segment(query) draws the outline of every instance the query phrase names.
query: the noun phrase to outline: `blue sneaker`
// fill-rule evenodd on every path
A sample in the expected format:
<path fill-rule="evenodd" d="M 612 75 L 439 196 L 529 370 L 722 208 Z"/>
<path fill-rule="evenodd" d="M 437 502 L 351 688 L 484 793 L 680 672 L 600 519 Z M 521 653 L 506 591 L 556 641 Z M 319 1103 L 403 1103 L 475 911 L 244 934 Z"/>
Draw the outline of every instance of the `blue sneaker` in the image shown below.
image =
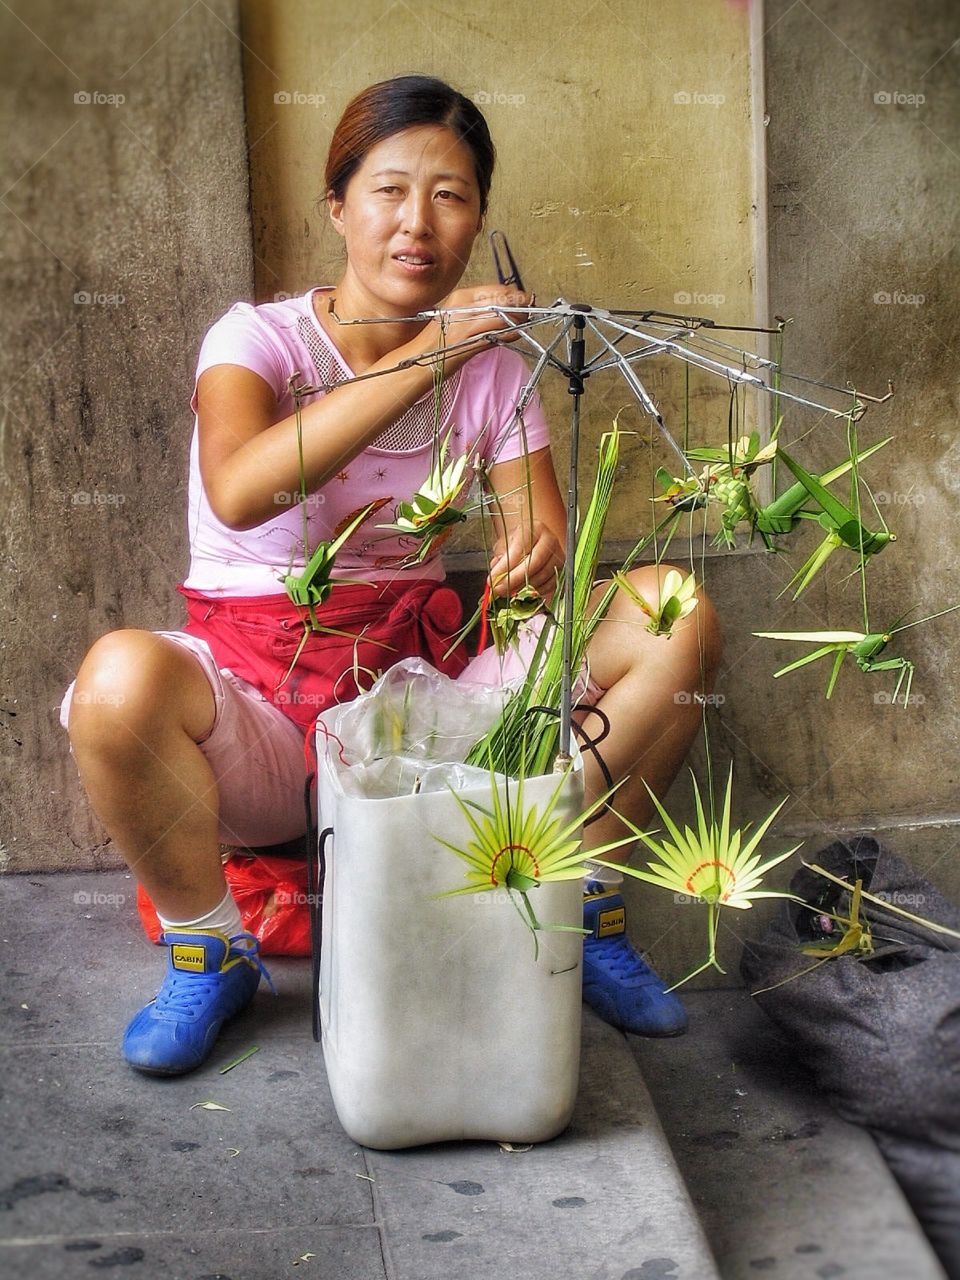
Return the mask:
<path fill-rule="evenodd" d="M 193 932 L 167 932 L 162 937 L 168 948 L 168 971 L 157 996 L 135 1015 L 124 1032 L 123 1055 L 134 1068 L 149 1074 L 170 1076 L 186 1073 L 198 1067 L 208 1057 L 224 1022 L 249 1004 L 263 975 L 273 987 L 259 956 L 259 941 L 247 932 L 231 938 L 213 929 Z"/>
<path fill-rule="evenodd" d="M 591 932 L 584 938 L 583 961 L 583 999 L 606 1022 L 624 1031 L 643 1036 L 661 1037 L 681 1034 L 687 1028 L 687 1015 L 679 999 L 665 990 L 665 984 L 630 943 L 625 933 L 625 909 L 623 897 L 619 892 L 588 881 L 584 897 L 584 927 Z"/>

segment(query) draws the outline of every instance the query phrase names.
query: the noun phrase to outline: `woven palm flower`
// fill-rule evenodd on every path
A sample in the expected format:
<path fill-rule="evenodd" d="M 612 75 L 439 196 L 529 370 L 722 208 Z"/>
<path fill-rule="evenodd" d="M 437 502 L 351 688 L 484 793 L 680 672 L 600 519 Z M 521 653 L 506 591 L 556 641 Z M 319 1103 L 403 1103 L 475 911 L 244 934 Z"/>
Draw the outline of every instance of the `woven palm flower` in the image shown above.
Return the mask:
<path fill-rule="evenodd" d="M 469 460 L 466 454 L 447 462 L 447 453 L 450 436 L 449 432 L 439 448 L 427 479 L 410 500 L 398 503 L 395 523 L 380 526 L 419 539 L 420 545 L 413 561 L 418 562 L 424 560 L 437 539 L 449 532 L 451 526 L 467 519 L 467 512 L 453 504 L 462 491 Z"/>
<path fill-rule="evenodd" d="M 609 799 L 610 791 L 571 819 L 555 813 L 566 775 L 562 775 L 543 809 L 524 803 L 524 777 L 500 790 L 497 775 L 491 770 L 491 803 L 487 805 L 452 792 L 474 835 L 464 847 L 437 836 L 437 842 L 458 856 L 467 866 L 467 885 L 438 895 L 445 898 L 505 888 L 534 936 L 535 956 L 539 953 L 536 931 L 587 932 L 578 926 L 540 923 L 527 896 L 543 883 L 580 879 L 588 872 L 584 861 L 633 841 L 632 834 L 585 853 L 579 828 Z"/>
<path fill-rule="evenodd" d="M 489 620 L 498 653 L 503 654 L 511 643 L 517 642 L 520 627 L 543 611 L 549 612 L 546 601 L 540 591 L 528 583 L 508 598 L 497 600 L 490 611 Z"/>
<path fill-rule="evenodd" d="M 659 584 L 659 597 L 656 603 L 651 603 L 638 593 L 624 573 L 614 573 L 613 578 L 625 593 L 651 620 L 645 629 L 655 635 L 670 636 L 674 624 L 692 612 L 697 606 L 695 575 L 691 573 L 684 578 L 676 569 L 669 569 Z"/>
<path fill-rule="evenodd" d="M 764 874 L 796 852 L 799 844 L 762 862 L 757 847 L 785 802 L 786 798 L 748 835 L 751 824 L 731 830 L 730 818 L 733 769 L 731 764 L 720 822 L 712 813 L 708 823 L 696 778 L 692 775 L 697 816 L 697 831 L 685 826 L 683 831 L 675 824 L 656 796 L 647 788 L 669 835 L 670 840 L 646 834 L 624 819 L 636 836 L 659 860 L 648 862 L 646 871 L 625 866 L 616 868 L 636 878 L 706 904 L 708 909 L 708 956 L 705 962 L 674 985 L 680 985 L 710 966 L 725 973 L 716 958 L 717 923 L 722 908 L 750 909 L 756 899 L 792 895 L 760 889 Z"/>

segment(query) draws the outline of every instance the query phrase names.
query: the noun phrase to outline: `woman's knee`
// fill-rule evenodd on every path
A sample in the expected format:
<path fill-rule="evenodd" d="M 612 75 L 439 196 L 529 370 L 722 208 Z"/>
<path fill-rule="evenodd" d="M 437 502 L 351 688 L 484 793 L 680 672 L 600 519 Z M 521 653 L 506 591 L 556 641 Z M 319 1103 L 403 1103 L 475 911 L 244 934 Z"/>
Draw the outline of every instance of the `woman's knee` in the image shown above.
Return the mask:
<path fill-rule="evenodd" d="M 191 736 L 202 737 L 211 727 L 215 710 L 214 695 L 198 663 L 185 648 L 150 631 L 127 629 L 108 633 L 97 640 L 86 655 L 77 674 L 70 710 L 68 729 L 72 742 L 100 738 L 123 725 L 142 734 L 166 724 L 179 722 Z"/>
<path fill-rule="evenodd" d="M 714 605 L 701 584 L 696 589 L 697 607 L 674 626 L 670 638 L 671 647 L 670 656 L 675 660 L 682 655 L 688 656 L 692 675 L 698 674 L 707 690 L 711 687 L 719 668 L 722 656 L 723 642 L 722 629 Z M 660 563 L 643 565 L 629 571 L 626 576 L 633 590 L 644 599 L 653 602 L 658 600 L 665 575 L 673 569 L 685 580 L 691 571 L 678 565 Z"/>

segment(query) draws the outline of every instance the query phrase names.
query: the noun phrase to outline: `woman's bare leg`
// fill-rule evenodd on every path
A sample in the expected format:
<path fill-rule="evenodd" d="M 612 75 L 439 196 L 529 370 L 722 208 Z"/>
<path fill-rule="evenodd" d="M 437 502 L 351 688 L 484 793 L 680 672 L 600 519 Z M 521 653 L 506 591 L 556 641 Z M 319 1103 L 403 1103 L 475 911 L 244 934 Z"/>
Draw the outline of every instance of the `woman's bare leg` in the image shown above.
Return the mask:
<path fill-rule="evenodd" d="M 697 608 L 674 628 L 670 637 L 651 635 L 646 615 L 623 591 L 617 591 L 607 615 L 594 634 L 589 649 L 590 670 L 595 681 L 606 690 L 596 706 L 609 718 L 610 732 L 599 747 L 614 781 L 625 779 L 613 798 L 614 807 L 642 829 L 654 810 L 644 782 L 661 797 L 677 773 L 701 724 L 701 707 L 697 696 L 710 690 L 720 656 L 720 630 L 709 601 L 700 593 Z M 681 1034 L 688 1024 L 685 1009 L 626 936 L 624 900 L 615 886 L 587 884 L 584 905 L 583 997 L 605 1021 L 629 1032 L 650 1037 Z M 585 852 L 631 833 L 614 813 L 608 812 L 584 831 Z M 658 582 L 671 566 L 646 566 L 629 573 L 632 586 L 646 600 L 658 599 Z M 588 752 L 585 756 L 585 790 L 588 801 L 603 793 L 606 787 L 602 773 Z M 626 862 L 632 852 L 633 841 L 603 856 L 611 862 Z M 588 732 L 600 732 L 600 717 L 587 711 L 578 716 Z"/>
<path fill-rule="evenodd" d="M 212 770 L 197 744 L 212 729 L 215 713 L 214 695 L 199 664 L 187 650 L 168 639 L 147 631 L 123 630 L 104 636 L 92 646 L 78 673 L 69 719 L 69 735 L 82 782 L 98 817 L 162 916 L 172 920 L 194 920 L 221 903 L 226 889 L 218 847 L 218 789 Z"/>
<path fill-rule="evenodd" d="M 597 705 L 610 720 L 610 733 L 599 748 L 614 780 L 627 779 L 614 796 L 614 806 L 642 828 L 655 811 L 644 782 L 659 796 L 664 794 L 675 777 L 702 723 L 699 696 L 711 690 L 721 655 L 721 631 L 711 603 L 701 592 L 697 609 L 676 625 L 670 638 L 651 634 L 645 629 L 649 620 L 622 590 L 616 593 L 606 617 L 593 635 L 589 649 L 590 673 L 605 691 Z M 586 850 L 628 833 L 622 822 L 609 812 L 585 829 Z M 650 565 L 631 571 L 629 577 L 637 592 L 650 601 L 658 598 L 658 580 L 672 567 Z M 587 752 L 584 760 L 586 797 L 588 801 L 603 793 L 607 786 L 598 767 Z M 584 712 L 577 717 L 590 734 L 600 733 L 600 718 Z M 629 845 L 605 855 L 612 861 L 626 861 L 632 849 Z"/>

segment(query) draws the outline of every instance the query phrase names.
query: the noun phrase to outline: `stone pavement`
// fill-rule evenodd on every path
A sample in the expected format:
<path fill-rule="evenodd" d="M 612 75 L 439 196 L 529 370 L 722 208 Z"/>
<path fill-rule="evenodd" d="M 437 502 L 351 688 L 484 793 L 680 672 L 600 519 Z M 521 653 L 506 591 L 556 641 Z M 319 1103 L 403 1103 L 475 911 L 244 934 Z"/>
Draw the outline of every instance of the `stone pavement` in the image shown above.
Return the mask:
<path fill-rule="evenodd" d="M 3 879 L 3 1156 L 0 1195 L 0 1274 L 34 1280 L 90 1280 L 99 1274 L 142 1280 L 273 1280 L 277 1277 L 371 1280 L 592 1277 L 602 1280 L 712 1279 L 713 1261 L 625 1037 L 588 1015 L 585 1019 L 581 1089 L 574 1121 L 560 1138 L 526 1151 L 504 1152 L 497 1143 L 451 1143 L 395 1153 L 358 1148 L 339 1127 L 309 1024 L 309 962 L 268 960 L 279 997 L 261 988 L 252 1007 L 227 1027 L 211 1060 L 191 1076 L 166 1081 L 139 1076 L 121 1060 L 118 1041 L 128 1016 L 156 991 L 164 955 L 145 940 L 134 911 L 132 879 L 120 871 L 106 876 L 61 873 Z M 224 1075 L 221 1069 L 255 1043 L 259 1051 Z M 228 1111 L 196 1107 L 210 1100 Z"/>

